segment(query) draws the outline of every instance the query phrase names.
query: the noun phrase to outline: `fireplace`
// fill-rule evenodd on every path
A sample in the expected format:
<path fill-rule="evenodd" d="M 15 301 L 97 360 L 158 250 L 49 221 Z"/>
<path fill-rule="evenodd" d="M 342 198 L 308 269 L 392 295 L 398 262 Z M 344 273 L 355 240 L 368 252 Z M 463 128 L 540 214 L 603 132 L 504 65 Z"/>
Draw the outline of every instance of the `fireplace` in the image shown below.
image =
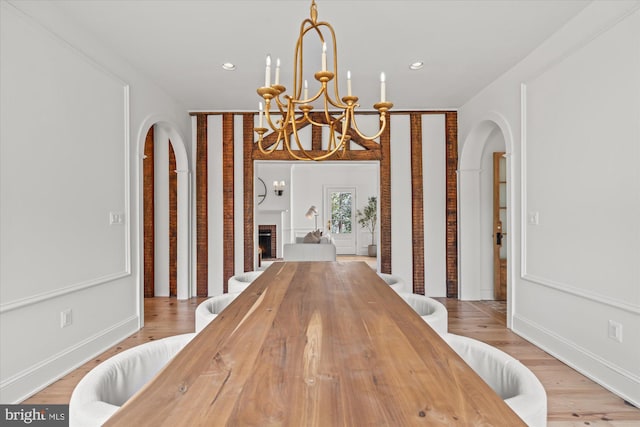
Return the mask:
<path fill-rule="evenodd" d="M 262 254 L 261 259 L 277 259 L 277 240 L 276 225 L 259 225 L 258 227 L 259 247 Z"/>

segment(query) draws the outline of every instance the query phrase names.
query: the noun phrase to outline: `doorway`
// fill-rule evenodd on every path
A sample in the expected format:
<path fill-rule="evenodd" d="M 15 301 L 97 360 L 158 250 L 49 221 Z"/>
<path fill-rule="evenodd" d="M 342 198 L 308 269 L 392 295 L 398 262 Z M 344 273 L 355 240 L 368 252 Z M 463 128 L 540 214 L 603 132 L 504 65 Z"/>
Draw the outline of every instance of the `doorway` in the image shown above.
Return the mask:
<path fill-rule="evenodd" d="M 506 264 L 503 260 L 502 280 L 505 284 L 506 298 L 506 324 L 510 329 L 512 320 L 512 298 L 513 270 L 511 261 L 514 257 L 513 236 L 511 232 L 514 225 L 513 211 L 511 207 L 513 174 L 511 159 L 514 141 L 510 125 L 503 116 L 495 112 L 491 112 L 473 126 L 463 145 L 458 173 L 458 180 L 460 207 L 458 214 L 459 226 L 460 292 L 459 296 L 461 300 L 494 300 L 494 272 L 496 261 L 494 250 L 499 246 L 501 251 L 497 259 L 506 258 Z M 493 195 L 494 177 L 493 164 L 494 152 L 500 152 L 504 163 L 504 177 L 502 184 L 503 196 L 505 209 L 498 216 L 501 222 L 501 246 L 496 244 L 496 225 L 494 225 L 494 204 Z M 505 304 L 497 300 L 494 304 Z"/>
<path fill-rule="evenodd" d="M 189 283 L 190 279 L 189 219 L 190 215 L 189 179 L 188 160 L 182 136 L 173 125 L 160 117 L 149 116 L 143 124 L 138 135 L 140 157 L 138 165 L 139 258 L 141 262 L 140 269 L 141 297 L 173 295 L 179 299 L 188 299 L 191 294 Z M 156 190 L 160 186 L 162 197 L 158 197 Z M 158 281 L 162 281 L 162 289 L 158 291 Z M 162 272 L 155 266 L 159 264 L 164 268 Z M 145 305 L 140 301 L 141 313 Z M 170 259 L 174 260 L 170 265 Z"/>
<path fill-rule="evenodd" d="M 357 244 L 355 218 L 356 194 L 356 188 L 352 187 L 327 187 L 325 191 L 325 201 L 326 213 L 325 218 L 328 218 L 329 231 L 336 247 L 336 253 L 339 255 L 353 255 L 357 253 Z"/>
<path fill-rule="evenodd" d="M 505 229 L 507 221 L 506 162 L 506 156 L 505 152 L 493 152 L 493 254 L 494 266 L 493 270 L 494 280 L 494 300 L 501 301 L 505 301 L 507 294 L 507 233 Z"/>

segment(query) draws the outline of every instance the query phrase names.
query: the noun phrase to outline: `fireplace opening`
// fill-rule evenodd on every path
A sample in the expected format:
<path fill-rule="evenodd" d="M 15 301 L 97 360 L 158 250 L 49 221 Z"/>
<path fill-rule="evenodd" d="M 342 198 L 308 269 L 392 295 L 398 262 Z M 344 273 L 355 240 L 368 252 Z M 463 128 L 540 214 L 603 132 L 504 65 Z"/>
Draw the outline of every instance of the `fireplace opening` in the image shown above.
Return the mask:
<path fill-rule="evenodd" d="M 276 251 L 277 244 L 276 225 L 259 225 L 258 230 L 258 243 L 261 253 L 261 259 L 277 259 L 277 249 Z"/>
<path fill-rule="evenodd" d="M 260 230 L 259 233 L 259 245 L 262 252 L 262 258 L 264 259 L 268 258 L 272 258 L 271 249 L 271 242 L 272 238 L 270 230 Z"/>

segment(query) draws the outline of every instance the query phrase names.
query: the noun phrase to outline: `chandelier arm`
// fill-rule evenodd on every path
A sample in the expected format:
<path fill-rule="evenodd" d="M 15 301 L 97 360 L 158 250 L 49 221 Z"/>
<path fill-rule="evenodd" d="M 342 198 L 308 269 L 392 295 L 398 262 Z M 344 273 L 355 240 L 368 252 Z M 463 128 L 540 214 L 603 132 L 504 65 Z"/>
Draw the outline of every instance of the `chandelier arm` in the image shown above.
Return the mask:
<path fill-rule="evenodd" d="M 270 154 L 272 153 L 278 148 L 282 141 L 282 138 L 283 132 L 281 131 L 278 132 L 278 137 L 275 143 L 268 149 L 264 149 L 262 146 L 263 138 L 261 134 L 258 141 L 258 147 L 260 151 L 264 154 Z"/>
<path fill-rule="evenodd" d="M 311 19 L 307 18 L 301 23 L 300 30 L 300 34 L 296 44 L 296 47 L 294 53 L 294 80 L 293 95 L 295 99 L 300 99 L 302 91 L 303 71 L 303 42 L 305 34 L 314 28 L 317 32 L 321 42 L 324 42 L 324 36 L 317 26 Z M 308 23 L 309 27 L 305 27 Z"/>
<path fill-rule="evenodd" d="M 329 127 L 329 135 L 328 150 L 332 150 L 337 147 L 336 146 L 335 127 L 333 124 Z"/>
<path fill-rule="evenodd" d="M 285 103 L 283 103 L 280 99 L 280 95 L 276 96 L 272 99 L 275 99 L 277 105 L 280 112 L 284 114 L 284 109 Z"/>
<path fill-rule="evenodd" d="M 363 139 L 371 141 L 381 136 L 385 129 L 386 125 L 386 114 L 381 112 L 380 121 L 381 122 L 379 131 L 374 135 L 372 136 L 367 136 L 362 133 L 361 132 L 358 127 L 355 118 L 353 119 L 351 128 Z"/>
<path fill-rule="evenodd" d="M 334 82 L 334 95 L 336 100 L 340 100 L 338 89 L 338 66 L 337 43 L 334 28 L 327 22 L 323 21 L 316 24 L 318 26 L 322 26 L 327 27 L 331 35 L 333 51 L 333 63 L 334 75 L 336 76 L 336 80 Z M 343 108 L 345 107 L 337 103 L 331 103 L 338 108 Z"/>
<path fill-rule="evenodd" d="M 292 133 L 297 146 L 299 150 L 303 153 L 305 157 L 302 157 L 293 152 L 289 144 L 285 145 L 290 155 L 299 160 L 315 160 L 304 148 L 301 143 L 299 137 L 297 127 L 294 125 L 292 125 Z"/>
<path fill-rule="evenodd" d="M 284 130 L 284 126 L 279 126 L 275 124 L 274 123 L 271 118 L 270 110 L 268 107 L 269 103 L 265 109 L 265 117 L 268 124 L 273 131 L 279 132 L 283 130 Z"/>
<path fill-rule="evenodd" d="M 337 100 L 331 98 L 327 95 L 328 100 L 331 105 L 337 108 L 344 110 L 351 106 L 347 105 L 349 104 L 345 104 Z"/>
<path fill-rule="evenodd" d="M 340 150 L 341 148 L 342 147 L 338 146 L 337 147 L 330 151 L 320 156 L 311 158 L 313 160 L 317 161 L 324 160 L 332 156 Z"/>

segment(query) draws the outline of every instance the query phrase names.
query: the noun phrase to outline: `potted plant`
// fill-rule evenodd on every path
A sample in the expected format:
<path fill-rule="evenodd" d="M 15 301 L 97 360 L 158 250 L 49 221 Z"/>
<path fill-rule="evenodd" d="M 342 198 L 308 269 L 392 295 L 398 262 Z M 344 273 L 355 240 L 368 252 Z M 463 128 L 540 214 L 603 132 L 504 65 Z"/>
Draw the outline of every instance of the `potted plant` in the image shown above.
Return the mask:
<path fill-rule="evenodd" d="M 377 246 L 375 242 L 375 233 L 377 221 L 377 199 L 374 195 L 368 198 L 368 202 L 362 211 L 358 209 L 356 213 L 360 226 L 367 229 L 371 234 L 371 243 L 368 247 L 368 255 L 374 258 L 377 254 Z"/>

